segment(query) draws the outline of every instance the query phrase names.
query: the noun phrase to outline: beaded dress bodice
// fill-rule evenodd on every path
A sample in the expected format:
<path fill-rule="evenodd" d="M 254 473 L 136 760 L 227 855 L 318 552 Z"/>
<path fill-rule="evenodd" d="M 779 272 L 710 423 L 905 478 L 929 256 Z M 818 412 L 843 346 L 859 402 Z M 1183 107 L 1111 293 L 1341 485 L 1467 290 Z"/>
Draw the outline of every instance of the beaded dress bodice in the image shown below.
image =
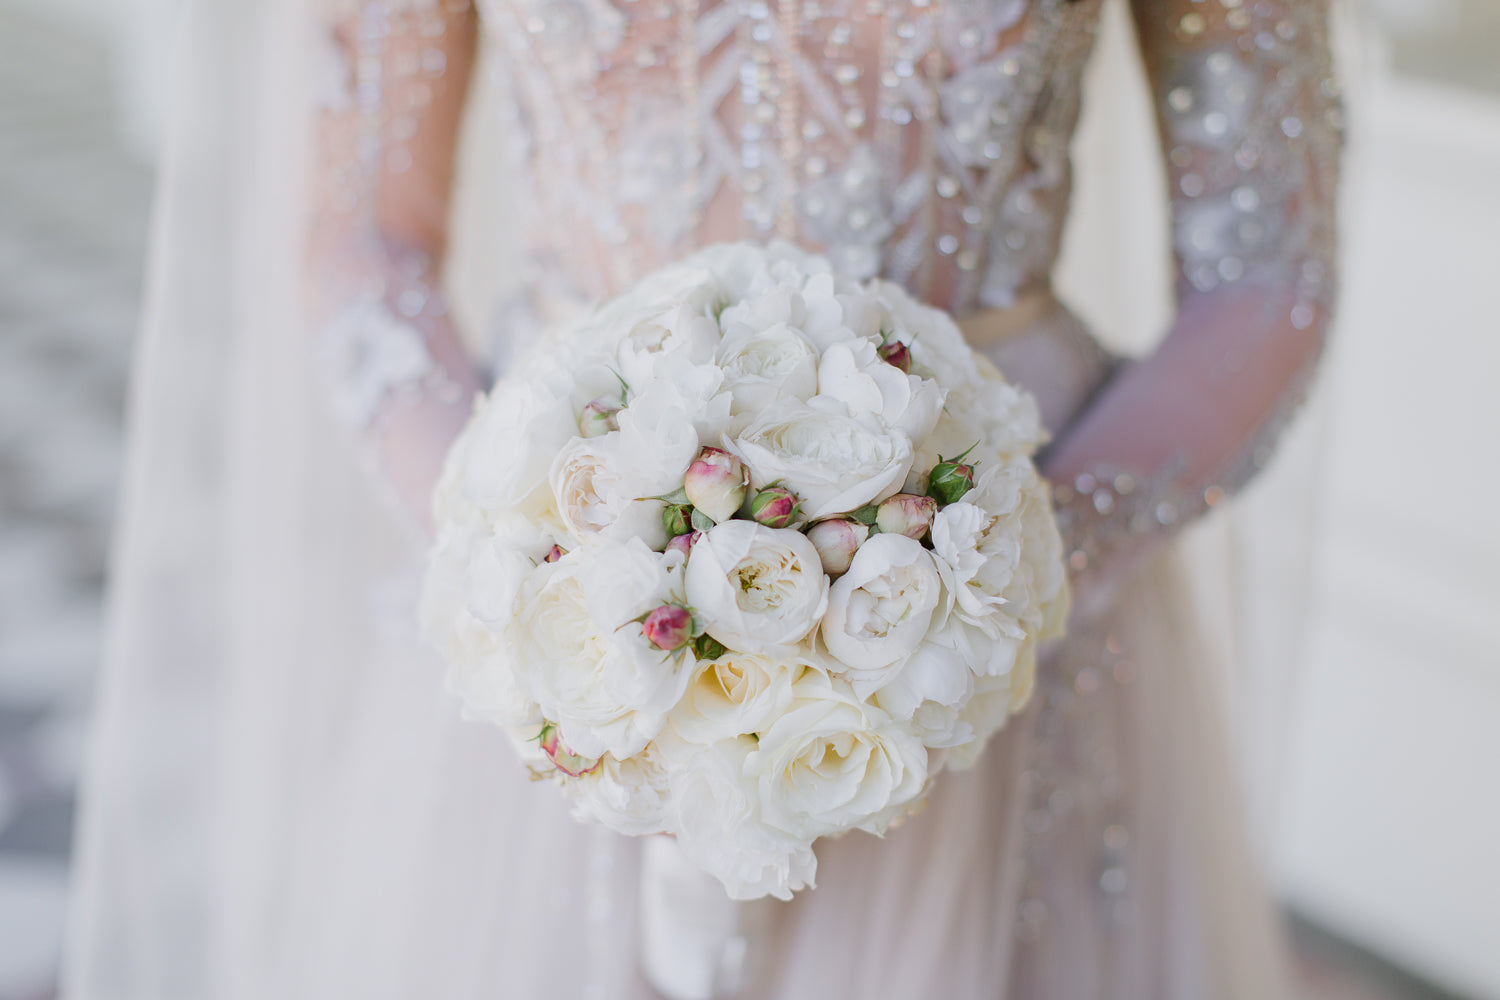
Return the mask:
<path fill-rule="evenodd" d="M 1001 0 L 482 0 L 481 9 L 513 96 L 514 134 L 524 143 L 543 257 L 584 262 L 570 269 L 583 295 L 596 299 L 700 244 L 722 239 L 784 237 L 826 252 L 840 268 L 861 278 L 883 273 L 955 312 L 1010 304 L 1018 288 L 1044 280 L 1054 259 L 1068 187 L 1067 143 L 1077 117 L 1080 72 L 1092 39 L 1099 2 Z"/>
<path fill-rule="evenodd" d="M 539 275 L 565 276 L 585 301 L 612 294 L 645 272 L 710 241 L 780 236 L 827 253 L 838 267 L 859 277 L 883 274 L 954 314 L 1011 306 L 1020 291 L 1046 282 L 1056 256 L 1070 189 L 1068 145 L 1078 117 L 1082 72 L 1097 27 L 1101 0 L 478 0 L 497 68 L 508 85 L 506 133 L 515 140 L 533 210 L 526 222 Z M 1277 147 L 1256 132 L 1295 129 L 1304 84 L 1324 82 L 1327 68 L 1309 64 L 1305 42 L 1318 33 L 1314 5 L 1210 0 L 1147 13 L 1177 38 L 1178 56 L 1159 82 L 1182 202 L 1178 244 L 1188 278 L 1198 287 L 1238 280 L 1269 262 L 1288 263 L 1287 199 L 1307 178 L 1296 157 L 1261 164 L 1260 155 Z M 1327 238 L 1304 232 L 1290 242 L 1306 245 Z"/>

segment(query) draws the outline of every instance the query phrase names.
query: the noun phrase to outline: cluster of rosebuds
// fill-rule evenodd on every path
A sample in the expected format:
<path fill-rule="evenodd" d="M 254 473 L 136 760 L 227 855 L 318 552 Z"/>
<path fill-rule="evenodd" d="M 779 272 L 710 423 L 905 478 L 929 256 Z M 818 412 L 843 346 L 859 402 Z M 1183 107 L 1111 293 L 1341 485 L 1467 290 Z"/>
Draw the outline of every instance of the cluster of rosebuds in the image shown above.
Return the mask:
<path fill-rule="evenodd" d="M 686 552 L 702 533 L 725 521 L 741 516 L 770 528 L 791 528 L 801 517 L 801 503 L 792 491 L 777 482 L 751 493 L 749 471 L 738 457 L 720 448 L 704 447 L 686 471 L 683 488 L 657 499 L 664 501 L 663 522 L 670 540 L 668 547 Z"/>
<path fill-rule="evenodd" d="M 795 492 L 778 482 L 752 492 L 750 472 L 737 456 L 720 448 L 704 447 L 686 471 L 683 488 L 660 498 L 664 503 L 663 520 L 669 539 L 666 548 L 688 554 L 695 543 L 718 523 L 740 516 L 772 529 L 799 528 L 803 508 Z M 929 475 L 925 494 L 899 493 L 844 516 L 822 520 L 802 528 L 818 552 L 825 572 L 834 577 L 847 571 L 857 549 L 873 533 L 900 534 L 918 541 L 926 540 L 938 508 L 960 500 L 975 484 L 975 469 L 965 461 L 968 451 L 952 459 L 940 459 Z M 679 649 L 682 643 L 661 648 Z M 898 341 L 889 346 L 905 349 Z"/>

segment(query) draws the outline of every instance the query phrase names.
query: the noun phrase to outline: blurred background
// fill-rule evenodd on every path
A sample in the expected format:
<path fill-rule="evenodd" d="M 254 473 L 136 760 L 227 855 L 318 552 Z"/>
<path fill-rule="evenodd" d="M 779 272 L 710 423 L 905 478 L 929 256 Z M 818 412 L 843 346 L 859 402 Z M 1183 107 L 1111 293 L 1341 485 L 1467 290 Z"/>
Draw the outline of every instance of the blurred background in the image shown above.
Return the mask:
<path fill-rule="evenodd" d="M 1318 456 L 1311 579 L 1291 580 L 1308 612 L 1303 653 L 1287 667 L 1284 744 L 1270 753 L 1282 774 L 1271 800 L 1257 806 L 1277 887 L 1290 915 L 1298 952 L 1297 1000 L 1500 1000 L 1500 613 L 1500 534 L 1493 509 L 1500 487 L 1493 434 L 1500 429 L 1500 235 L 1500 0 L 1367 0 L 1352 6 L 1345 46 L 1357 61 L 1345 220 L 1345 298 L 1315 417 L 1302 433 Z M 100 610 L 122 437 L 121 417 L 141 288 L 154 166 L 170 84 L 165 72 L 179 0 L 0 0 L 0 1000 L 39 1000 L 51 996 L 62 937 L 74 799 L 101 637 Z"/>

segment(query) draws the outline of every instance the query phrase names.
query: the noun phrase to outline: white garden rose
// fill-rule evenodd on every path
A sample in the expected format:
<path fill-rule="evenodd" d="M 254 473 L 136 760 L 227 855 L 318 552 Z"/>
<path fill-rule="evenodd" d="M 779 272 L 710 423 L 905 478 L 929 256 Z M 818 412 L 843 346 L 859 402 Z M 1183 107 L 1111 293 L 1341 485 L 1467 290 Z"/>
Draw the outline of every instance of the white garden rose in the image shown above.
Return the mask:
<path fill-rule="evenodd" d="M 657 496 L 681 487 L 683 474 L 698 451 L 700 442 L 719 441 L 729 424 L 733 399 L 725 387 L 725 374 L 712 364 L 680 368 L 670 379 L 655 379 L 631 393 L 627 406 L 617 414 L 619 437 L 611 440 L 621 469 L 639 496 Z"/>
<path fill-rule="evenodd" d="M 952 586 L 957 605 L 956 614 L 991 633 L 1007 628 L 993 613 L 1006 604 L 1004 592 L 1020 562 L 1019 513 L 1024 482 L 1030 473 L 1028 468 L 1014 464 L 981 469 L 974 488 L 960 501 L 944 506 L 935 517 L 931 533 L 934 555 L 951 570 Z"/>
<path fill-rule="evenodd" d="M 817 864 L 808 838 L 799 838 L 766 824 L 761 816 L 756 785 L 745 780 L 746 759 L 757 747 L 749 736 L 723 740 L 710 746 L 691 746 L 671 751 L 676 775 L 674 791 L 674 825 L 680 847 L 700 868 L 720 879 L 731 899 L 746 900 L 770 895 L 789 900 L 793 891 L 812 886 Z"/>
<path fill-rule="evenodd" d="M 1018 657 L 1015 669 L 1002 676 L 983 676 L 976 678 L 974 693 L 960 710 L 959 718 L 975 730 L 978 738 L 946 750 L 946 766 L 955 770 L 962 770 L 972 766 L 982 752 L 988 737 L 1001 728 L 1010 716 L 1022 710 L 1028 701 L 1034 685 L 1036 654 L 1034 647 L 1026 650 Z"/>
<path fill-rule="evenodd" d="M 851 340 L 834 344 L 823 352 L 818 368 L 818 392 L 821 397 L 837 400 L 854 417 L 874 417 L 885 427 L 900 431 L 910 440 L 920 441 L 929 434 L 938 420 L 944 401 L 944 394 L 937 381 L 906 373 L 880 358 L 874 342 L 866 340 Z"/>
<path fill-rule="evenodd" d="M 670 725 L 685 742 L 705 744 L 758 732 L 768 727 L 782 712 L 791 698 L 792 685 L 807 669 L 816 669 L 805 652 L 796 651 L 786 656 L 772 656 L 728 650 L 716 659 L 699 661 L 682 700 L 671 714 Z"/>
<path fill-rule="evenodd" d="M 604 756 L 595 770 L 567 782 L 565 787 L 574 804 L 575 817 L 597 821 L 621 834 L 636 836 L 665 832 L 670 821 L 671 795 L 670 774 L 655 748 L 648 746 L 644 751 L 622 761 L 610 755 Z"/>
<path fill-rule="evenodd" d="M 932 531 L 933 551 L 949 580 L 956 602 L 954 613 L 990 638 L 989 665 L 980 672 L 994 674 L 1007 670 L 1021 644 L 1031 638 L 1047 638 L 1060 632 L 1067 608 L 1065 576 L 1061 559 L 1061 546 L 1046 490 L 1029 463 L 1012 462 L 982 471 L 974 489 L 962 501 L 944 507 L 935 518 Z"/>
<path fill-rule="evenodd" d="M 733 397 L 736 412 L 753 414 L 771 406 L 779 399 L 808 400 L 818 391 L 818 351 L 804 335 L 782 322 L 765 328 L 731 327 L 718 347 L 716 357 Z"/>
<path fill-rule="evenodd" d="M 982 649 L 975 649 L 975 640 L 984 638 L 953 615 L 935 615 L 933 624 L 924 640 L 899 668 L 872 696 L 872 700 L 895 718 L 907 724 L 926 746 L 937 749 L 958 746 L 977 738 L 973 726 L 961 713 L 975 691 L 977 670 L 972 663 L 984 654 Z"/>
<path fill-rule="evenodd" d="M 513 549 L 482 541 L 459 545 L 447 537 L 440 539 L 426 573 L 420 610 L 422 632 L 438 649 L 448 666 L 446 680 L 448 689 L 463 700 L 464 717 L 506 727 L 522 727 L 541 723 L 540 707 L 521 693 L 514 676 L 510 642 L 506 634 L 517 593 L 534 564 Z"/>
<path fill-rule="evenodd" d="M 536 702 L 546 718 L 556 724 L 564 744 L 577 755 L 593 758 L 608 753 L 622 760 L 642 750 L 661 729 L 667 712 L 679 700 L 693 669 L 690 655 L 665 655 L 644 639 L 638 624 L 621 621 L 633 609 L 666 597 L 673 577 L 663 568 L 651 569 L 646 561 L 661 559 L 637 541 L 628 546 L 605 542 L 569 554 L 532 572 L 519 596 L 514 627 L 514 669 L 521 692 Z M 609 578 L 600 574 L 601 564 L 641 589 L 629 595 L 610 594 Z"/>
<path fill-rule="evenodd" d="M 827 608 L 828 584 L 817 551 L 805 535 L 795 530 L 766 528 L 754 522 L 736 519 L 715 526 L 692 547 L 684 579 L 688 603 L 703 618 L 708 634 L 731 649 L 747 652 L 772 653 L 798 643 L 816 627 Z"/>
<path fill-rule="evenodd" d="M 620 342 L 617 355 L 620 373 L 627 384 L 634 390 L 646 385 L 656 378 L 669 378 L 682 370 L 709 362 L 720 339 L 719 325 L 711 315 L 707 315 L 704 300 L 707 296 L 700 292 L 687 302 L 671 305 L 655 315 L 641 320 L 634 325 Z"/>
<path fill-rule="evenodd" d="M 577 432 L 576 416 L 569 398 L 573 379 L 555 366 L 545 366 L 532 378 L 476 403 L 476 416 L 464 436 L 464 446 L 474 458 L 462 465 L 462 491 L 472 502 L 482 507 L 503 507 L 516 504 L 532 492 L 545 488 L 555 455 Z"/>
<path fill-rule="evenodd" d="M 751 469 L 753 487 L 759 489 L 776 482 L 792 490 L 802 502 L 804 519 L 815 520 L 854 510 L 900 491 L 912 463 L 911 441 L 900 431 L 884 430 L 850 416 L 841 406 L 831 401 L 829 406 L 789 405 L 762 414 L 724 444 Z"/>
<path fill-rule="evenodd" d="M 618 434 L 600 438 L 574 438 L 557 452 L 550 474 L 550 482 L 557 513 L 563 526 L 580 543 L 599 535 L 618 539 L 640 537 L 653 549 L 663 546 L 667 539 L 661 520 L 662 504 L 639 490 L 639 481 L 630 472 L 631 467 L 618 455 Z"/>
<path fill-rule="evenodd" d="M 862 697 L 879 688 L 924 639 L 942 593 L 940 578 L 931 556 L 920 543 L 904 535 L 878 534 L 868 539 L 856 552 L 848 571 L 831 585 L 828 610 L 821 625 L 821 637 L 829 652 L 842 663 L 843 673 Z"/>
<path fill-rule="evenodd" d="M 857 828 L 880 834 L 922 790 L 927 778 L 927 752 L 919 740 L 882 710 L 858 698 L 848 686 L 819 672 L 808 672 L 794 686 L 794 700 L 770 729 L 761 734 L 755 750 L 746 757 L 743 774 L 756 783 L 762 816 L 768 824 L 801 840 Z"/>

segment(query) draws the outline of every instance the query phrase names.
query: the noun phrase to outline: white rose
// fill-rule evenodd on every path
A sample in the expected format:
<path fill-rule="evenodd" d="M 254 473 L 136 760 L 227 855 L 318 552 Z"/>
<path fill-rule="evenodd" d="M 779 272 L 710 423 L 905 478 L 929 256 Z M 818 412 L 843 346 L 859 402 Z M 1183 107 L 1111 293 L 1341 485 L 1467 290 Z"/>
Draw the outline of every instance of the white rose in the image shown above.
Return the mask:
<path fill-rule="evenodd" d="M 587 774 L 564 781 L 561 786 L 573 801 L 575 818 L 592 819 L 626 836 L 640 836 L 666 831 L 671 816 L 671 788 L 669 772 L 653 747 L 648 746 L 644 751 L 622 761 L 608 755 L 602 758 L 597 769 Z"/>
<path fill-rule="evenodd" d="M 845 674 L 862 697 L 879 688 L 923 640 L 942 593 L 940 577 L 931 557 L 920 543 L 904 535 L 878 534 L 868 539 L 856 552 L 849 570 L 831 585 L 828 610 L 822 622 L 821 637 L 829 652 L 846 666 Z"/>
<path fill-rule="evenodd" d="M 944 403 L 944 393 L 936 381 L 905 373 L 880 358 L 874 343 L 867 340 L 849 340 L 831 346 L 823 352 L 818 368 L 818 392 L 820 396 L 837 400 L 855 417 L 872 416 L 885 426 L 900 431 L 913 441 L 920 441 L 930 433 L 937 422 Z"/>
<path fill-rule="evenodd" d="M 515 681 L 511 647 L 506 632 L 514 599 L 534 563 L 514 550 L 489 541 L 455 546 L 442 538 L 434 551 L 424 582 L 420 611 L 423 634 L 447 663 L 446 687 L 462 700 L 464 717 L 510 727 L 540 724 L 540 707 L 522 694 Z"/>
<path fill-rule="evenodd" d="M 747 520 L 730 520 L 710 530 L 692 547 L 684 579 L 688 603 L 703 618 L 708 634 L 731 649 L 746 652 L 769 652 L 798 643 L 815 628 L 827 607 L 829 585 L 816 550 L 806 536 L 792 529 L 771 529 Z"/>
<path fill-rule="evenodd" d="M 720 339 L 719 325 L 699 300 L 705 297 L 697 293 L 690 301 L 671 305 L 654 315 L 635 323 L 619 344 L 617 358 L 621 375 L 632 390 L 640 389 L 656 378 L 667 378 L 684 369 L 710 362 Z"/>
<path fill-rule="evenodd" d="M 882 431 L 839 410 L 805 405 L 776 408 L 754 420 L 737 435 L 726 440 L 725 447 L 740 457 L 752 471 L 752 486 L 758 489 L 778 481 L 793 491 L 802 502 L 804 519 L 811 521 L 851 511 L 900 491 L 912 464 L 912 446 L 905 435 L 897 431 Z"/>
<path fill-rule="evenodd" d="M 530 493 L 545 487 L 553 457 L 577 432 L 576 414 L 569 398 L 573 379 L 552 365 L 535 371 L 527 381 L 509 377 L 498 384 L 485 401 L 476 404 L 478 413 L 464 434 L 465 461 L 462 472 L 462 492 L 473 502 L 486 509 L 516 505 Z"/>
<path fill-rule="evenodd" d="M 973 367 L 976 354 L 964 339 L 962 332 L 948 313 L 917 301 L 901 285 L 877 280 L 870 289 L 887 307 L 886 321 L 895 337 L 908 345 L 913 362 L 913 370 L 928 377 L 935 378 L 946 388 L 951 389 L 970 383 L 975 379 Z"/>
<path fill-rule="evenodd" d="M 680 369 L 670 378 L 654 379 L 632 394 L 626 407 L 616 415 L 620 433 L 607 439 L 620 475 L 635 497 L 665 495 L 682 486 L 684 472 L 698 453 L 700 441 L 718 441 L 730 420 L 732 397 L 724 390 L 722 373 L 711 364 Z"/>
<path fill-rule="evenodd" d="M 764 329 L 730 327 L 718 348 L 716 358 L 724 373 L 737 413 L 752 413 L 764 409 L 782 398 L 806 401 L 818 390 L 818 357 L 816 349 L 802 334 L 782 322 Z"/>
<path fill-rule="evenodd" d="M 541 565 L 528 577 L 517 600 L 518 613 L 513 627 L 515 675 L 522 693 L 538 703 L 546 718 L 556 723 L 563 742 L 577 755 L 593 758 L 609 753 L 622 760 L 640 751 L 661 730 L 667 711 L 678 701 L 690 677 L 693 663 L 689 655 L 666 656 L 643 638 L 639 624 L 629 622 L 627 617 L 667 598 L 674 583 L 670 560 L 649 551 L 638 539 L 627 545 L 605 542 L 572 552 L 553 563 Z"/>
<path fill-rule="evenodd" d="M 603 438 L 574 438 L 557 452 L 549 478 L 557 514 L 563 526 L 580 542 L 599 535 L 620 540 L 639 536 L 650 548 L 659 548 L 666 543 L 666 532 L 661 520 L 662 504 L 637 490 L 637 483 L 629 474 L 629 466 L 617 455 L 619 436 L 611 434 Z"/>
<path fill-rule="evenodd" d="M 811 665 L 805 656 L 774 657 L 731 650 L 714 660 L 698 662 L 695 674 L 682 699 L 670 715 L 670 725 L 682 739 L 691 743 L 710 744 L 723 739 L 761 732 L 775 720 L 789 703 L 793 684 Z"/>
<path fill-rule="evenodd" d="M 1018 658 L 1016 669 L 1002 676 L 976 678 L 974 693 L 960 710 L 960 719 L 975 731 L 975 739 L 947 750 L 946 766 L 954 770 L 963 770 L 973 765 L 982 752 L 989 737 L 1002 728 L 1010 716 L 1022 710 L 1029 699 L 1034 683 L 1036 660 L 1035 646 L 1031 646 Z"/>
<path fill-rule="evenodd" d="M 986 643 L 987 639 L 949 614 L 933 624 L 927 636 L 900 668 L 873 696 L 872 700 L 898 720 L 907 723 L 924 744 L 931 748 L 959 746 L 975 738 L 973 727 L 961 714 L 975 690 L 977 672 L 970 665 L 982 653 L 974 648 L 975 642 Z"/>
<path fill-rule="evenodd" d="M 675 813 L 673 827 L 682 850 L 695 864 L 720 880 L 731 899 L 746 900 L 772 895 L 784 900 L 790 899 L 793 891 L 812 886 L 817 863 L 808 839 L 797 838 L 768 825 L 761 819 L 755 786 L 744 778 L 746 757 L 755 749 L 755 741 L 748 736 L 724 740 L 707 747 L 685 747 L 673 754 L 676 777 L 673 792 Z"/>
<path fill-rule="evenodd" d="M 969 383 L 953 387 L 946 398 L 945 411 L 969 439 L 961 448 L 976 439 L 983 441 L 987 448 L 1002 456 L 1029 456 L 1048 439 L 1036 400 L 1030 393 L 1004 380 L 990 362 L 981 356 L 974 355 L 976 374 Z"/>
<path fill-rule="evenodd" d="M 1005 673 L 1022 643 L 1029 638 L 1045 638 L 1060 632 L 1067 607 L 1066 584 L 1059 539 L 1045 487 L 1025 460 L 987 469 L 965 499 L 939 510 L 932 529 L 933 553 L 956 599 L 955 614 L 990 637 L 995 643 L 983 674 Z"/>
<path fill-rule="evenodd" d="M 927 752 L 918 739 L 880 708 L 862 702 L 848 686 L 819 672 L 809 672 L 796 684 L 794 701 L 768 731 L 761 734 L 755 750 L 747 756 L 744 767 L 746 777 L 756 782 L 762 815 L 768 824 L 798 838 L 810 839 L 857 828 L 880 834 L 922 792 L 927 778 Z"/>

